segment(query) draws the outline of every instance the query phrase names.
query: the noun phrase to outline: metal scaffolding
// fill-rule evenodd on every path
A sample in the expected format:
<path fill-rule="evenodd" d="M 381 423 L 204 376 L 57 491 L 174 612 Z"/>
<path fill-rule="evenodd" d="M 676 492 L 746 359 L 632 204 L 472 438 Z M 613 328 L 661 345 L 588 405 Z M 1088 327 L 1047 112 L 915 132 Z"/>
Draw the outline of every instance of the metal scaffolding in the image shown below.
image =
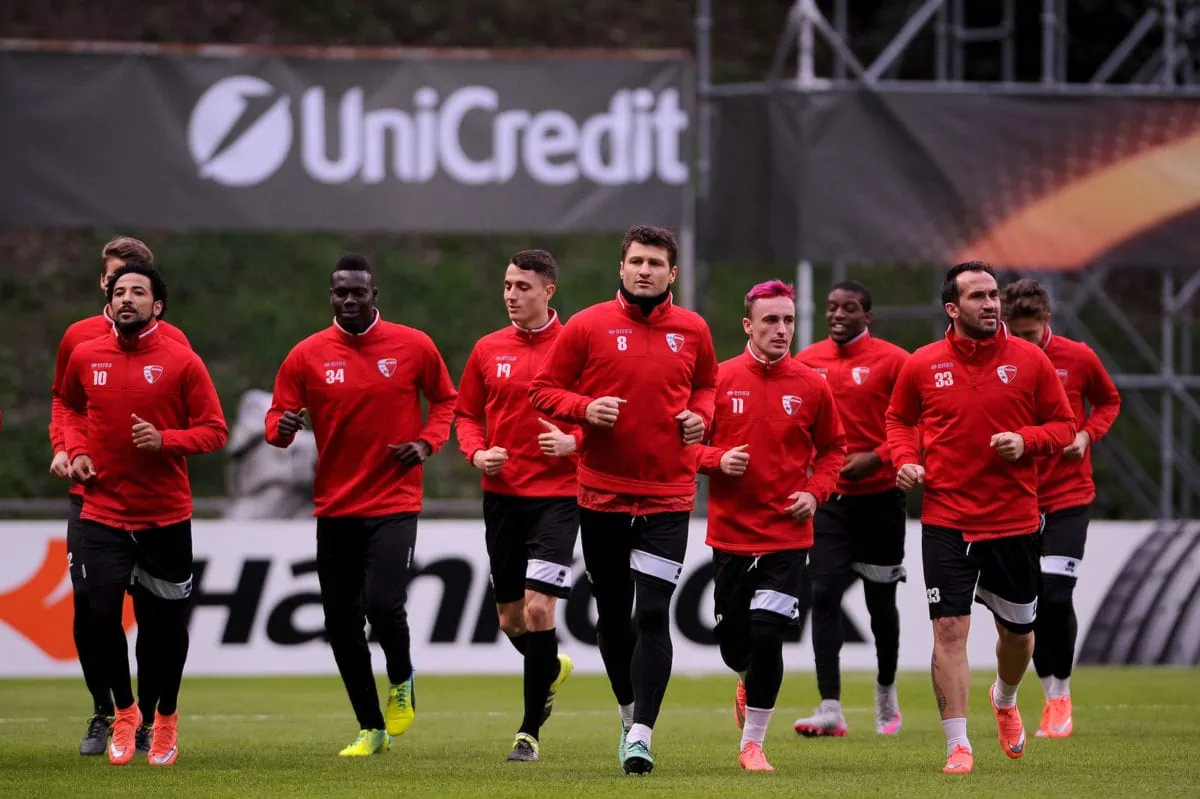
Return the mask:
<path fill-rule="evenodd" d="M 1067 64 L 1069 25 L 1067 0 L 1043 0 L 1038 28 L 1018 26 L 1016 0 L 997 0 L 986 7 L 999 20 L 984 26 L 969 23 L 966 0 L 923 0 L 911 3 L 903 24 L 881 51 L 868 61 L 855 48 L 849 34 L 850 0 L 795 0 L 790 9 L 769 72 L 760 83 L 712 84 L 712 0 L 698 0 L 696 17 L 699 117 L 697 186 L 700 203 L 709 194 L 711 98 L 736 94 L 764 94 L 781 91 L 814 92 L 863 87 L 890 92 L 914 91 L 1060 95 L 1069 93 L 1200 97 L 1200 0 L 1148 0 L 1139 19 L 1085 80 L 1069 78 Z M 1094 452 L 1111 469 L 1126 476 L 1129 490 L 1142 515 L 1163 518 L 1194 518 L 1200 499 L 1200 476 L 1195 429 L 1200 420 L 1200 378 L 1195 371 L 1193 303 L 1200 291 L 1200 270 L 1161 268 L 1139 271 L 1139 275 L 1155 274 L 1161 282 L 1160 326 L 1157 347 L 1138 331 L 1127 313 L 1104 290 L 1110 271 L 1096 268 L 1076 275 L 1039 271 L 1030 274 L 1043 282 L 1053 296 L 1056 327 L 1089 343 L 1104 361 L 1124 399 L 1121 425 L 1134 425 L 1159 444 L 1157 470 L 1139 460 L 1119 438 L 1110 436 L 1097 444 Z M 1138 369 L 1118 362 L 1098 342 L 1081 311 L 1102 311 L 1107 322 L 1126 338 L 1141 361 Z M 802 260 L 796 268 L 798 347 L 812 343 L 815 308 L 812 263 Z M 882 319 L 929 319 L 936 328 L 944 323 L 944 311 L 936 289 L 929 305 L 876 307 L 875 316 Z M 1016 37 L 1041 34 L 1040 68 L 1036 77 L 1018 75 Z M 970 53 L 981 44 L 999 51 L 999 80 L 972 80 Z M 834 279 L 845 274 L 845 265 L 833 264 Z M 897 77 L 903 63 L 906 77 Z"/>

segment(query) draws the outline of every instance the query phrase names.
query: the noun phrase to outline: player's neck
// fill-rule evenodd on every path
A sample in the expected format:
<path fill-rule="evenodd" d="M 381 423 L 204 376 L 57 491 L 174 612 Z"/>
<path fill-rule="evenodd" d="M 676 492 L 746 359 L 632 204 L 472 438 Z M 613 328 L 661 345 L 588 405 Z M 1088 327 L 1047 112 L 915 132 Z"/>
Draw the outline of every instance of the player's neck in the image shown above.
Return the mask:
<path fill-rule="evenodd" d="M 554 320 L 556 316 L 555 312 L 548 308 L 531 318 L 518 321 L 514 320 L 513 323 L 520 331 L 527 333 L 539 333 L 544 331 Z"/>
<path fill-rule="evenodd" d="M 623 284 L 619 288 L 619 292 L 628 304 L 634 305 L 640 308 L 644 316 L 649 317 L 652 312 L 659 306 L 666 301 L 670 294 L 669 288 L 661 294 L 651 297 L 647 297 L 635 295 L 627 290 Z"/>
<path fill-rule="evenodd" d="M 748 341 L 747 346 L 747 351 L 756 362 L 764 366 L 772 366 L 779 363 L 788 357 L 789 353 L 785 352 L 780 356 L 773 358 L 759 350 L 752 341 Z"/>

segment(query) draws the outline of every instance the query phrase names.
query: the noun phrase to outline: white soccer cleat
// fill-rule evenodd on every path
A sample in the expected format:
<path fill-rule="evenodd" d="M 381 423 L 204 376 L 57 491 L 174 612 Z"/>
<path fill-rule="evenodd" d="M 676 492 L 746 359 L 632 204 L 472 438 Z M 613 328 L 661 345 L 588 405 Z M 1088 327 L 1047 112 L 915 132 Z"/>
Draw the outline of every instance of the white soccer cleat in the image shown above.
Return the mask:
<path fill-rule="evenodd" d="M 839 702 L 832 700 L 824 700 L 810 717 L 798 719 L 794 724 L 795 733 L 808 737 L 826 736 L 843 737 L 847 735 L 848 731 L 844 716 Z"/>

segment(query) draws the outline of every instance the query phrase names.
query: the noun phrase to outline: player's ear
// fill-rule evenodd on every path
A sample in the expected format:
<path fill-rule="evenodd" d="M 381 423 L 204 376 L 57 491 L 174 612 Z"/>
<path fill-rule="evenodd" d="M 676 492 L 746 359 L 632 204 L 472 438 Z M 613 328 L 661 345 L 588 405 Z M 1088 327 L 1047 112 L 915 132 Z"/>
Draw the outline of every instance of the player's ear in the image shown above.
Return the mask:
<path fill-rule="evenodd" d="M 548 283 L 545 287 L 546 294 L 547 300 L 552 299 L 555 294 L 557 290 L 557 283 Z"/>
<path fill-rule="evenodd" d="M 159 300 L 153 303 L 152 309 L 153 317 L 156 318 L 160 317 L 163 311 L 164 306 L 163 301 Z"/>
<path fill-rule="evenodd" d="M 752 330 L 752 321 L 748 318 L 743 318 L 742 322 L 743 324 L 743 329 L 746 335 L 749 336 Z"/>
<path fill-rule="evenodd" d="M 678 273 L 678 266 L 674 265 L 670 267 L 669 278 L 669 285 L 674 283 L 677 277 Z"/>

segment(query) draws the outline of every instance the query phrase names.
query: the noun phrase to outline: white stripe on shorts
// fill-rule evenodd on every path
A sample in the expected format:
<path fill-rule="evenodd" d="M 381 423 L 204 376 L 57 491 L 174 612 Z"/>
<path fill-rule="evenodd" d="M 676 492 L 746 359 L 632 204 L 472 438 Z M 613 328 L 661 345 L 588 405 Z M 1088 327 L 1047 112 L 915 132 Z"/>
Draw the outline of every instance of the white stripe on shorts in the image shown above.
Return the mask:
<path fill-rule="evenodd" d="M 573 583 L 573 575 L 570 567 L 544 560 L 530 559 L 527 564 L 526 579 L 553 586 L 569 589 Z"/>
<path fill-rule="evenodd" d="M 760 589 L 755 591 L 750 604 L 750 611 L 761 610 L 779 615 L 789 619 L 795 619 L 799 617 L 798 604 L 798 598 L 778 591 Z"/>
<path fill-rule="evenodd" d="M 632 550 L 630 556 L 631 570 L 669 582 L 673 585 L 677 585 L 681 576 L 682 564 L 641 550 Z"/>
<path fill-rule="evenodd" d="M 885 566 L 855 562 L 850 565 L 852 570 L 868 581 L 879 584 L 887 584 L 899 582 L 906 579 L 906 569 L 902 566 Z"/>
<path fill-rule="evenodd" d="M 1081 560 L 1073 557 L 1054 555 L 1056 556 L 1041 556 L 1040 561 L 1040 569 L 1043 574 L 1051 574 L 1077 578 L 1079 575 Z"/>
<path fill-rule="evenodd" d="M 992 592 L 977 586 L 976 591 L 976 597 L 997 616 L 1011 623 L 1021 625 L 1030 625 L 1036 621 L 1037 599 L 1030 603 L 1022 604 L 1010 602 L 999 597 Z"/>
<path fill-rule="evenodd" d="M 171 582 L 148 574 L 140 566 L 135 566 L 133 573 L 133 579 L 144 586 L 152 594 L 160 598 L 170 600 L 179 600 L 188 598 L 192 592 L 192 578 L 190 574 L 186 581 L 178 583 Z"/>

